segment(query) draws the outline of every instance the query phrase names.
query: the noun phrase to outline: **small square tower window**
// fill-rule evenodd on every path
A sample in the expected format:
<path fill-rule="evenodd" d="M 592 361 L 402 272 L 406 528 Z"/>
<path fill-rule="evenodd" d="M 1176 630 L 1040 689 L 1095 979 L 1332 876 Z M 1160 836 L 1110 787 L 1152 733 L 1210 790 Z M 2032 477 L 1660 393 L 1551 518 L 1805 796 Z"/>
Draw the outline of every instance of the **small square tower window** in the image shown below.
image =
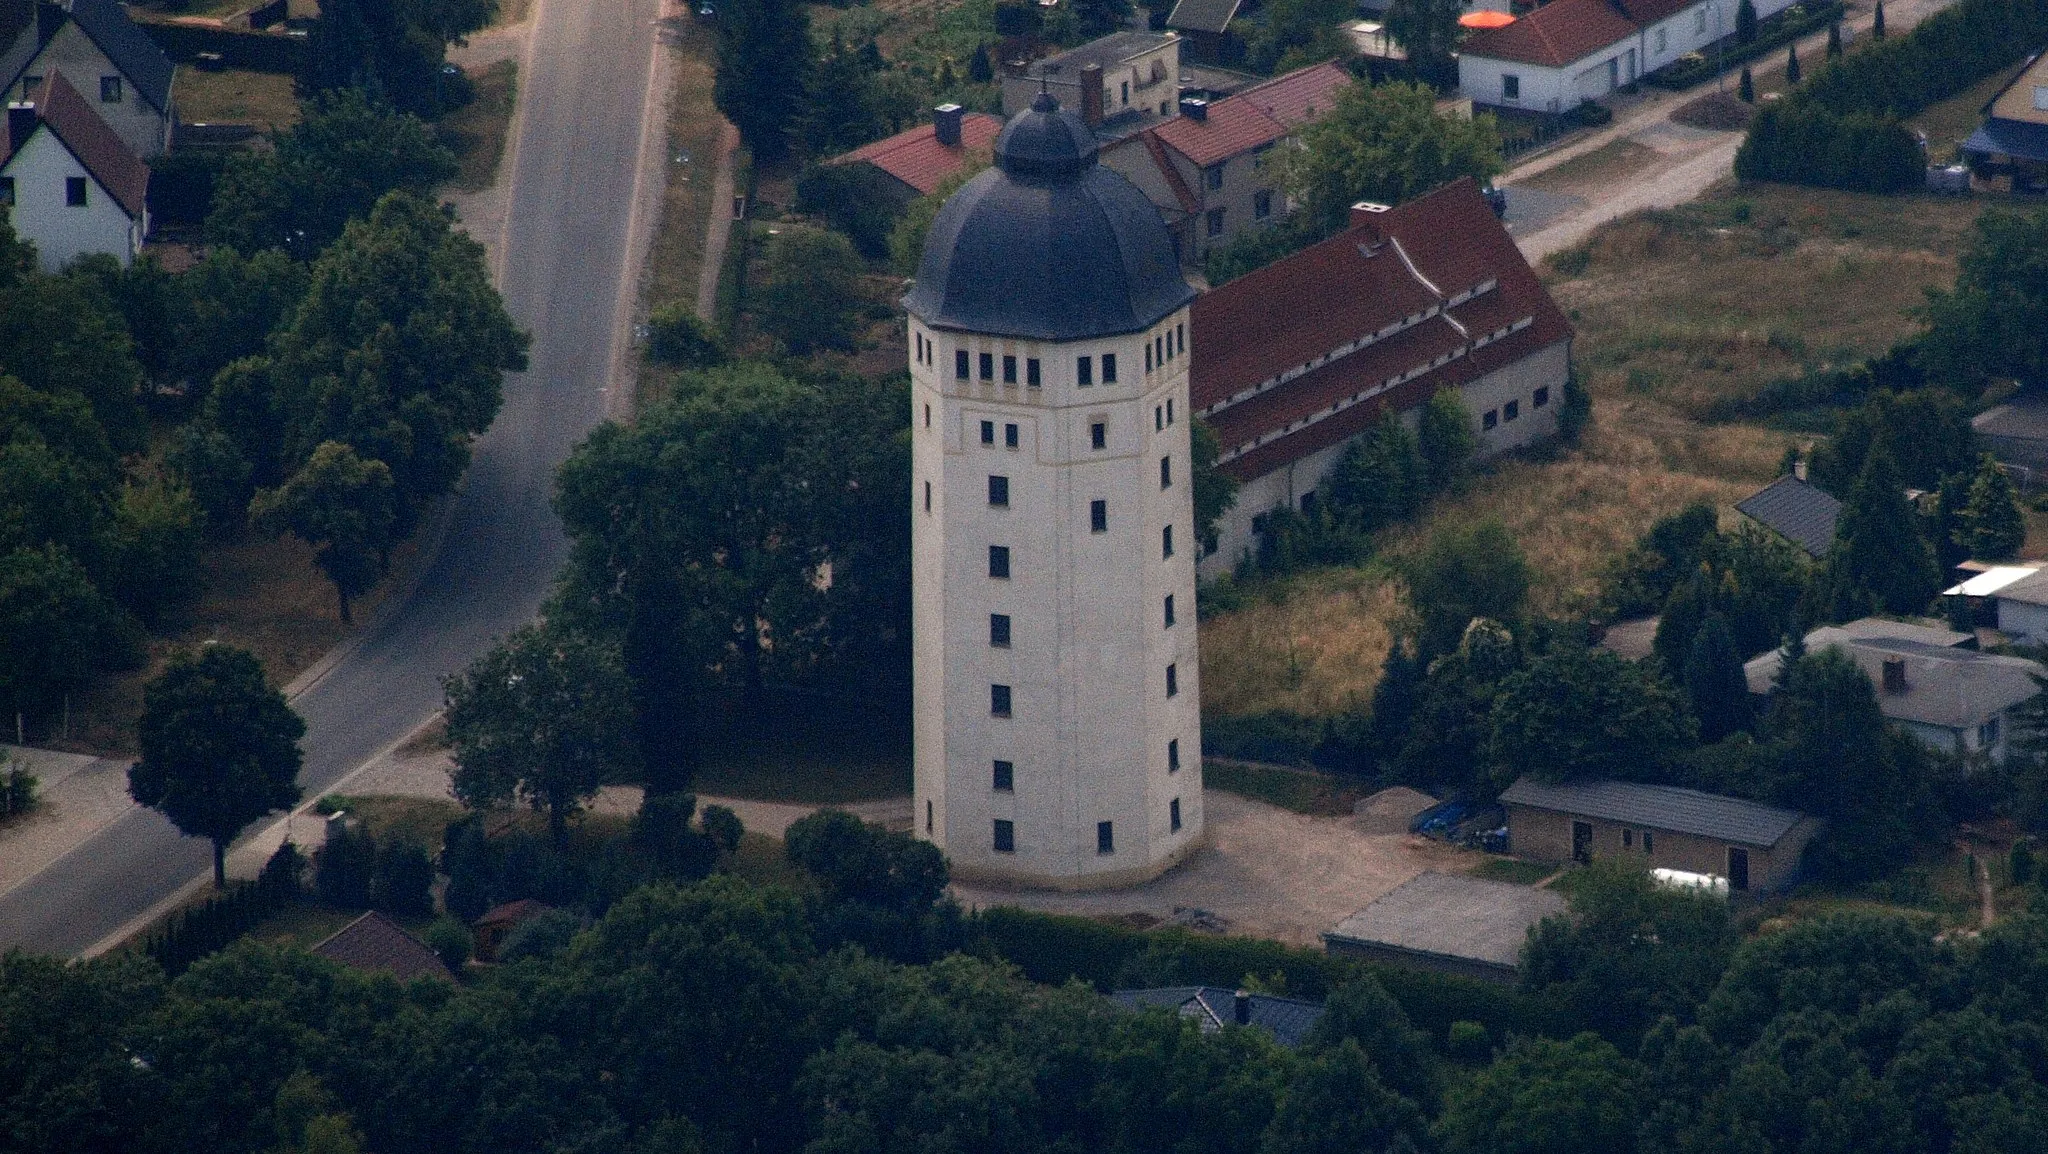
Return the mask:
<path fill-rule="evenodd" d="M 1117 358 L 1115 353 L 1103 353 L 1101 357 L 1101 375 L 1103 384 L 1112 384 L 1117 383 Z"/>
<path fill-rule="evenodd" d="M 120 103 L 123 98 L 123 77 L 117 74 L 112 75 L 103 75 L 100 79 L 100 99 L 102 103 Z"/>
<path fill-rule="evenodd" d="M 1519 401 L 1508 401 L 1503 408 L 1503 416 L 1505 420 L 1511 422 L 1519 418 Z"/>
<path fill-rule="evenodd" d="M 993 822 L 993 848 L 995 852 L 1006 853 L 1015 853 L 1014 825 L 1012 821 L 996 818 Z"/>
<path fill-rule="evenodd" d="M 965 350 L 956 350 L 955 361 L 955 372 L 956 378 L 963 381 L 969 379 L 970 373 L 970 360 L 969 353 Z"/>
<path fill-rule="evenodd" d="M 992 353 L 982 352 L 979 356 L 979 376 L 982 381 L 992 381 L 994 374 L 994 357 Z"/>
<path fill-rule="evenodd" d="M 1549 389 L 1546 385 L 1535 389 L 1532 399 L 1532 405 L 1536 408 L 1545 407 L 1549 402 Z"/>
<path fill-rule="evenodd" d="M 1034 357 L 1026 359 L 1026 383 L 1028 387 L 1041 387 L 1041 375 L 1040 360 Z"/>
<path fill-rule="evenodd" d="M 1013 355 L 1004 355 L 1003 360 L 1003 382 L 1007 384 L 1017 384 L 1017 358 Z"/>
<path fill-rule="evenodd" d="M 1490 430 L 1495 428 L 1498 423 L 1498 410 L 1489 409 L 1485 411 L 1482 417 L 1482 426 L 1484 430 Z"/>
<path fill-rule="evenodd" d="M 995 425 L 993 421 L 983 419 L 980 423 L 980 442 L 985 445 L 993 445 L 995 437 Z"/>
<path fill-rule="evenodd" d="M 1093 422 L 1090 426 L 1091 447 L 1095 450 L 1102 450 L 1106 448 L 1106 422 Z"/>
<path fill-rule="evenodd" d="M 1006 423 L 1004 430 L 1005 447 L 1015 449 L 1019 447 L 1019 426 L 1014 423 Z"/>
<path fill-rule="evenodd" d="M 1077 381 L 1080 386 L 1089 386 L 1093 384 L 1093 362 L 1091 356 L 1079 356 L 1076 363 Z"/>
<path fill-rule="evenodd" d="M 1104 533 L 1107 529 L 1107 509 L 1106 500 L 1100 499 L 1090 501 L 1090 519 L 1091 533 Z"/>

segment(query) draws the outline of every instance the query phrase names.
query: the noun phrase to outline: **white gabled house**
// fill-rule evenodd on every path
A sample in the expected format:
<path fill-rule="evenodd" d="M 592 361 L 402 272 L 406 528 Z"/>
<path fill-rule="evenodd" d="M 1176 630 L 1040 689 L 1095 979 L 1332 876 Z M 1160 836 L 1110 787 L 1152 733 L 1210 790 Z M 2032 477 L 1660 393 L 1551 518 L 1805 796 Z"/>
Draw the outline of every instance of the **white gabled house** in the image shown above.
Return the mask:
<path fill-rule="evenodd" d="M 41 267 L 53 271 L 86 254 L 106 253 L 128 266 L 138 254 L 148 230 L 147 191 L 150 170 L 60 72 L 46 77 L 36 103 L 16 102 L 8 106 L 4 137 L 0 135 L 0 204 L 4 204 L 15 232 L 36 246 Z"/>
<path fill-rule="evenodd" d="M 175 120 L 171 95 L 175 68 L 161 49 L 115 0 L 0 0 L 0 88 L 9 102 L 34 102 L 50 76 L 61 71 L 88 99 L 100 117 L 136 155 L 148 160 L 167 150 Z"/>
<path fill-rule="evenodd" d="M 1734 32 L 1738 0 L 1555 0 L 1510 24 L 1473 34 L 1459 51 L 1460 89 L 1477 104 L 1545 113 L 1566 113 L 1584 101 L 1598 99 L 1695 51 L 1702 51 Z M 1754 0 L 1759 20 L 1789 8 L 1793 0 Z"/>

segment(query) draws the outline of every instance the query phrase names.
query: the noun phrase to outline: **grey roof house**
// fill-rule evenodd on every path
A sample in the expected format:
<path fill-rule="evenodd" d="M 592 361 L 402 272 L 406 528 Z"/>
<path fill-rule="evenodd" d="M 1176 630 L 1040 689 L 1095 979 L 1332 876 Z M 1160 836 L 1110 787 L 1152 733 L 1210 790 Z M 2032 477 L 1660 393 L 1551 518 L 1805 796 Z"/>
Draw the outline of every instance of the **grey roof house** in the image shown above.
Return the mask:
<path fill-rule="evenodd" d="M 1832 546 L 1841 507 L 1840 500 L 1804 480 L 1788 474 L 1734 506 L 1741 513 L 1790 541 L 1812 557 L 1823 557 Z"/>
<path fill-rule="evenodd" d="M 382 913 L 371 910 L 312 947 L 310 952 L 353 969 L 385 972 L 404 982 L 426 977 L 448 980 L 453 976 L 435 951 Z"/>
<path fill-rule="evenodd" d="M 1586 862 L 1597 856 L 1637 857 L 1644 865 L 1723 877 L 1734 892 L 1785 888 L 1797 877 L 1804 848 L 1820 826 L 1819 820 L 1792 810 L 1738 798 L 1677 787 L 1610 780 L 1555 784 L 1524 777 L 1503 792 L 1499 800 L 1508 813 L 1509 851 L 1518 857 L 1545 862 Z"/>
<path fill-rule="evenodd" d="M 1426 871 L 1379 898 L 1322 935 L 1327 952 L 1365 957 L 1380 961 L 1506 983 L 1516 982 L 1521 950 L 1531 929 L 1545 918 L 1566 911 L 1563 897 L 1552 890 Z"/>
<path fill-rule="evenodd" d="M 1109 995 L 1112 1002 L 1127 1009 L 1163 1008 L 1197 1021 L 1203 1032 L 1214 1032 L 1229 1024 L 1261 1028 L 1272 1034 L 1279 1043 L 1292 1049 L 1300 1046 L 1323 1012 L 1323 1003 L 1218 987 L 1194 986 L 1120 990 Z"/>
<path fill-rule="evenodd" d="M 1883 714 L 1930 747 L 1943 752 L 1978 755 L 2003 763 L 2009 752 L 2010 711 L 2039 693 L 2036 675 L 2048 673 L 2038 662 L 2015 657 L 1989 654 L 1965 647 L 1966 635 L 1904 623 L 1867 619 L 1850 625 L 1863 627 L 1863 635 L 1846 634 L 1850 626 L 1814 631 L 1805 641 L 1810 652 L 1837 647 L 1871 679 Z M 1772 652 L 1744 664 L 1752 692 L 1769 693 L 1783 656 Z"/>
<path fill-rule="evenodd" d="M 1939 648 L 1975 648 L 1974 635 L 1934 626 L 1874 617 L 1868 617 L 1839 625 L 1820 627 L 1806 634 L 1803 642 L 1808 653 L 1831 647 L 1881 639 L 1914 641 Z M 1766 695 L 1773 691 L 1783 664 L 1784 650 L 1778 649 L 1752 658 L 1744 664 L 1745 679 L 1751 694 Z"/>
<path fill-rule="evenodd" d="M 1991 594 L 1995 602 L 1997 629 L 2015 640 L 2030 644 L 2048 643 L 2048 568 L 2043 568 L 2004 585 Z"/>

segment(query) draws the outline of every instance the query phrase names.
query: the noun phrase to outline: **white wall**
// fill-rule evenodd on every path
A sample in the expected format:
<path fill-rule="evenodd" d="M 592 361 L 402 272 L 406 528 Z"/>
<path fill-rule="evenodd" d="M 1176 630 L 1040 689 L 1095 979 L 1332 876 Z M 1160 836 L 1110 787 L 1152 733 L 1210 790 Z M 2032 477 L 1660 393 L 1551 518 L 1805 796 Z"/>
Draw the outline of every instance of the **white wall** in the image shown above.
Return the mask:
<path fill-rule="evenodd" d="M 2048 606 L 2036 605 L 2002 598 L 1996 600 L 1997 628 L 2017 641 L 2033 644 L 2048 641 Z"/>
<path fill-rule="evenodd" d="M 112 195 L 103 188 L 46 125 L 39 125 L 24 147 L 14 154 L 0 173 L 15 180 L 15 202 L 9 214 L 16 233 L 35 244 L 41 266 L 51 272 L 87 253 L 106 253 L 129 265 L 140 249 L 145 222 L 132 220 Z M 75 176 L 87 179 L 87 205 L 80 207 L 66 204 L 66 180 Z"/>
<path fill-rule="evenodd" d="M 168 118 L 149 104 L 136 90 L 131 79 L 124 77 L 119 102 L 101 102 L 101 77 L 119 74 L 119 70 L 75 23 L 68 21 L 26 68 L 23 76 L 45 76 L 58 71 L 138 156 L 148 160 L 164 152 L 168 144 Z M 24 78 L 9 94 L 9 100 L 23 99 Z"/>
<path fill-rule="evenodd" d="M 1566 112 L 1578 104 L 1571 81 L 1577 67 L 1551 68 L 1464 54 L 1458 60 L 1460 86 L 1462 93 L 1478 104 L 1545 112 Z M 1519 95 L 1512 99 L 1505 95 L 1503 78 L 1511 74 L 1519 79 Z"/>
<path fill-rule="evenodd" d="M 1461 398 L 1472 418 L 1473 430 L 1478 439 L 1475 458 L 1483 459 L 1525 446 L 1555 434 L 1569 365 L 1570 341 L 1566 339 L 1486 375 L 1461 388 Z M 1258 542 L 1251 523 L 1261 514 L 1284 505 L 1299 508 L 1303 496 L 1314 491 L 1355 436 L 1240 484 L 1235 503 L 1217 522 L 1217 551 L 1201 558 L 1200 576 L 1206 580 L 1231 572 L 1245 553 L 1256 553 Z M 1400 418 L 1412 431 L 1417 423 L 1417 408 L 1402 411 Z M 1536 389 L 1548 388 L 1548 402 L 1540 408 L 1533 403 Z M 1515 402 L 1519 413 L 1513 421 L 1505 418 L 1507 403 Z M 1484 429 L 1485 413 L 1496 413 L 1494 428 Z"/>
<path fill-rule="evenodd" d="M 1202 827 L 1199 692 L 1185 353 L 1146 373 L 1145 350 L 1154 337 L 1186 326 L 1185 308 L 1143 334 L 1063 345 L 933 331 L 911 317 L 913 465 L 914 818 L 917 832 L 945 849 L 957 875 L 1069 887 L 1124 884 L 1157 874 L 1198 844 Z M 990 646 L 989 614 L 1010 615 L 1013 642 L 1007 650 Z M 1010 579 L 988 577 L 988 546 L 1011 549 Z M 1012 687 L 1013 716 L 991 717 L 990 684 Z M 991 764 L 999 757 L 1015 765 L 1015 790 L 995 791 Z M 993 850 L 993 821 L 1014 822 L 1015 852 Z M 1009 507 L 989 506 L 989 475 L 1009 477 Z M 1114 822 L 1115 853 L 1096 853 L 1097 822 Z M 1105 351 L 1118 356 L 1119 383 L 1102 384 L 1098 365 Z M 1090 503 L 1108 501 L 1108 531 L 1091 531 Z M 1078 385 L 1075 359 L 1093 357 L 1097 383 Z M 1004 355 L 1018 357 L 1018 384 L 1001 383 Z M 995 356 L 996 381 L 979 380 L 979 355 Z M 955 378 L 955 351 L 969 353 L 970 380 Z M 1163 557 L 1161 528 L 1174 525 L 1174 556 Z M 1090 425 L 1106 424 L 1107 446 L 1093 450 Z M 1171 458 L 1172 485 L 1160 487 L 1159 458 Z M 1042 386 L 1029 388 L 1026 364 L 1037 357 Z M 1168 769 L 1168 741 L 1179 741 L 1181 768 Z M 1178 693 L 1165 696 L 1165 669 L 1176 669 Z M 1174 596 L 1176 624 L 1164 626 L 1165 596 Z M 983 420 L 994 422 L 994 445 L 979 440 Z M 1170 806 L 1178 799 L 1182 828 L 1170 829 Z M 1005 444 L 1009 424 L 1019 426 L 1018 448 Z"/>

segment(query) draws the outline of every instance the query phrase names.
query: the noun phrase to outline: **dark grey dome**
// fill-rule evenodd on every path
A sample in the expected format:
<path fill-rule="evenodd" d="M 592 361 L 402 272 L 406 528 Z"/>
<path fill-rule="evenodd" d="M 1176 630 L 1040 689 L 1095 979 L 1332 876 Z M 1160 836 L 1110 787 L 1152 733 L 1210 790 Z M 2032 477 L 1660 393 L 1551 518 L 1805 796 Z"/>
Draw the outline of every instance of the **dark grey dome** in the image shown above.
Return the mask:
<path fill-rule="evenodd" d="M 995 145 L 996 167 L 976 176 L 947 201 L 928 232 L 915 286 L 905 299 L 906 309 L 933 327 L 1032 339 L 1067 341 L 1123 334 L 1144 329 L 1189 302 L 1195 294 L 1181 274 L 1170 236 L 1153 203 L 1121 174 L 1099 165 L 1095 137 L 1080 117 L 1061 110 L 1051 96 L 1041 92 L 1031 108 L 1006 124 Z"/>

